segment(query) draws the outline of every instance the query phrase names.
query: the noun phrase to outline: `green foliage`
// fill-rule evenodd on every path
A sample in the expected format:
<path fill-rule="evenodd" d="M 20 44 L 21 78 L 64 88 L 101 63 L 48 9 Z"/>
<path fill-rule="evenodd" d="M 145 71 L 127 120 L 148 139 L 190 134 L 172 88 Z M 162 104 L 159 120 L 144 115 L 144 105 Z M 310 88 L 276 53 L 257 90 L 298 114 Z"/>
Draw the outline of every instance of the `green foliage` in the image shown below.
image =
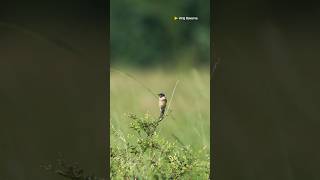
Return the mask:
<path fill-rule="evenodd" d="M 110 22 L 111 46 L 111 54 L 112 64 L 116 63 L 131 66 L 161 65 L 169 63 L 170 65 L 175 64 L 188 64 L 192 65 L 197 64 L 209 64 L 210 46 L 210 15 L 209 0 L 192 0 L 172 1 L 168 0 L 156 1 L 126 0 L 111 0 Z M 200 21 L 190 22 L 181 22 L 173 21 L 173 16 L 198 16 Z"/>
<path fill-rule="evenodd" d="M 52 172 L 58 175 L 65 177 L 66 179 L 75 180 L 106 180 L 105 178 L 101 178 L 94 175 L 87 175 L 81 167 L 76 163 L 68 163 L 62 158 L 60 158 L 56 160 L 56 162 L 44 165 L 41 167 L 48 171 Z"/>
<path fill-rule="evenodd" d="M 118 143 L 112 143 L 111 148 L 110 161 L 111 159 L 111 170 L 110 175 L 112 179 L 131 179 L 135 178 L 142 179 L 174 179 L 189 178 L 208 179 L 209 175 L 209 155 L 206 148 L 204 148 L 199 151 L 195 151 L 189 146 L 180 145 L 175 142 L 171 142 L 160 136 L 157 130 L 161 122 L 156 118 L 151 117 L 149 114 L 145 114 L 142 118 L 132 114 L 126 116 L 131 120 L 130 127 L 134 132 L 133 134 L 129 134 L 125 137 L 121 131 L 117 130 L 112 126 L 112 134 L 118 138 L 114 139 Z"/>

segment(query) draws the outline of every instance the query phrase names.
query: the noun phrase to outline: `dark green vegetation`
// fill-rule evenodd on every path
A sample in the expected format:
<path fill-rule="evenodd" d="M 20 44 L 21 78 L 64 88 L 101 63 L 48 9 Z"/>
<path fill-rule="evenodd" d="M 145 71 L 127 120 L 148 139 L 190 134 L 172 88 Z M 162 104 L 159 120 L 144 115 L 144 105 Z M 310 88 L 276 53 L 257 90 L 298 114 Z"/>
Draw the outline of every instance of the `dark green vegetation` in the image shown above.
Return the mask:
<path fill-rule="evenodd" d="M 55 161 L 55 162 L 41 166 L 43 169 L 58 175 L 61 177 L 64 177 L 65 179 L 76 180 L 105 180 L 108 178 L 97 177 L 97 176 L 92 174 L 88 175 L 79 165 L 78 163 L 70 163 L 63 159 L 65 158 L 60 158 Z"/>
<path fill-rule="evenodd" d="M 149 66 L 162 64 L 171 66 L 175 64 L 192 65 L 209 64 L 209 52 L 210 32 L 209 25 L 210 15 L 209 0 L 191 0 L 169 1 L 171 0 L 155 1 L 125 0 L 111 0 L 110 24 L 111 42 L 111 64 L 123 64 L 129 66 Z M 200 20 L 192 22 L 178 22 L 173 20 L 173 16 L 198 16 Z"/>

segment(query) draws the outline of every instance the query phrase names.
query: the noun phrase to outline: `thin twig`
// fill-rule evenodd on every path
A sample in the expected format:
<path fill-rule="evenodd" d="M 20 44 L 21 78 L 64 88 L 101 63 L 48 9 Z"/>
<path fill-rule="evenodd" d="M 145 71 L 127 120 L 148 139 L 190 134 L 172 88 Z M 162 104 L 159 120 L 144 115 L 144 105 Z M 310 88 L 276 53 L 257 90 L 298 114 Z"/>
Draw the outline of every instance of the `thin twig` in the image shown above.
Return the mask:
<path fill-rule="evenodd" d="M 175 91 L 177 86 L 179 82 L 179 80 L 176 81 L 172 94 L 171 95 L 171 96 L 168 106 L 166 114 L 167 115 L 170 109 L 171 104 Z"/>
<path fill-rule="evenodd" d="M 185 145 L 174 133 L 171 134 L 172 136 L 173 137 L 177 140 L 178 144 L 179 142 L 182 146 L 186 146 Z"/>
<path fill-rule="evenodd" d="M 179 80 L 177 80 L 175 84 L 174 88 L 172 92 L 168 106 L 168 107 L 164 116 L 159 118 L 159 119 L 158 123 L 162 121 L 164 118 L 164 117 L 168 116 L 168 114 L 170 111 L 171 102 L 172 102 L 175 92 L 177 86 L 179 82 Z"/>
<path fill-rule="evenodd" d="M 132 79 L 138 83 L 143 87 L 156 98 L 158 98 L 158 97 L 151 89 L 146 86 L 140 81 L 137 79 L 132 75 L 128 73 L 124 72 L 121 71 L 114 68 L 110 68 L 111 71 L 114 71 L 119 73 L 123 75 Z"/>

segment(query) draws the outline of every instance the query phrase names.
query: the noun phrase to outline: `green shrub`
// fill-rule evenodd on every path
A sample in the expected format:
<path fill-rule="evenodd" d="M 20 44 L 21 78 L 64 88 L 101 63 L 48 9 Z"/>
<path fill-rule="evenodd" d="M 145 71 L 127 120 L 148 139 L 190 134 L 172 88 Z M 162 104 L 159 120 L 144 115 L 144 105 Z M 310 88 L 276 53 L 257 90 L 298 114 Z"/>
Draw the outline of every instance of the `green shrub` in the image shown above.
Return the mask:
<path fill-rule="evenodd" d="M 113 139 L 116 143 L 111 143 L 111 150 L 110 154 L 111 168 L 110 175 L 112 179 L 180 179 L 184 178 L 199 179 L 209 179 L 209 154 L 207 148 L 204 148 L 199 151 L 195 151 L 189 146 L 182 145 L 177 142 L 170 142 L 159 135 L 157 131 L 157 128 L 161 122 L 156 118 L 154 118 L 147 114 L 143 117 L 139 117 L 133 114 L 129 114 L 127 117 L 131 119 L 130 127 L 133 131 L 133 134 L 129 134 L 125 137 L 119 130 L 116 130 L 112 125 L 112 133 L 117 138 Z"/>

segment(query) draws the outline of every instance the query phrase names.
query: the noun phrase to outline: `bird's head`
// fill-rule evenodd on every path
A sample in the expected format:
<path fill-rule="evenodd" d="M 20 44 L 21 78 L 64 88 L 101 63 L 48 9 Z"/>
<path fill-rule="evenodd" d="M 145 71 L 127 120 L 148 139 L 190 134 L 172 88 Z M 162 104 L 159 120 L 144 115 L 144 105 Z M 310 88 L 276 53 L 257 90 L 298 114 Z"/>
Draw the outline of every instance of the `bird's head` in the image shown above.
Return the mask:
<path fill-rule="evenodd" d="M 160 96 L 158 97 L 160 98 L 165 96 L 165 94 L 164 93 L 160 93 L 156 95 Z"/>

